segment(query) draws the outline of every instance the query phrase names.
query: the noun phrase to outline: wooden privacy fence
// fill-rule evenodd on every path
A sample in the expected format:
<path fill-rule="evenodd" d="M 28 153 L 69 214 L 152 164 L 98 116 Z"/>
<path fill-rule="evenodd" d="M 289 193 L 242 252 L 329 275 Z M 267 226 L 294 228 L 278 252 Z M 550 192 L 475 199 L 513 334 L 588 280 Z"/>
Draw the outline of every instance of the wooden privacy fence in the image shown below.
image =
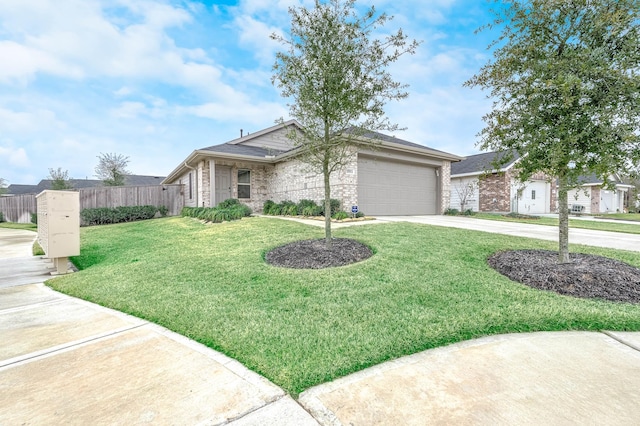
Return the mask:
<path fill-rule="evenodd" d="M 29 194 L 31 195 L 25 195 L 6 197 L 0 197 L 0 210 L 3 214 L 4 220 L 8 222 L 27 223 L 31 223 L 31 214 L 37 212 L 35 195 Z"/>
<path fill-rule="evenodd" d="M 182 185 L 151 185 L 146 186 L 105 187 L 87 188 L 79 189 L 80 209 L 90 208 L 151 205 L 156 206 L 167 206 L 169 216 L 179 215 L 184 205 Z M 7 197 L 0 197 L 0 210 L 4 215 L 6 221 L 10 222 L 27 223 L 31 222 L 31 214 L 37 211 L 35 194 Z"/>

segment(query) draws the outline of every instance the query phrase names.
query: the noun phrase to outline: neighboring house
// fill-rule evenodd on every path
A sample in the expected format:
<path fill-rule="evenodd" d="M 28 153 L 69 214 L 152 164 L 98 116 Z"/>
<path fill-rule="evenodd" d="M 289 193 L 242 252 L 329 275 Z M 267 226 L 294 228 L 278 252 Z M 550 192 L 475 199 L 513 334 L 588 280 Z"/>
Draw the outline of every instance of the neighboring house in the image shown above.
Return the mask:
<path fill-rule="evenodd" d="M 300 152 L 287 137 L 287 132 L 301 130 L 300 125 L 294 119 L 222 144 L 195 150 L 170 173 L 163 183 L 168 184 L 179 183 L 185 185 L 185 206 L 214 206 L 227 198 L 237 198 L 257 212 L 261 211 L 266 200 L 276 201 L 309 199 L 319 202 L 324 198 L 323 176 L 309 171 L 309 167 L 296 158 Z M 374 149 L 354 146 L 352 161 L 346 167 L 332 174 L 331 185 L 332 198 L 339 199 L 344 209 L 348 210 L 356 204 L 364 214 L 380 215 L 441 214 L 449 204 L 449 179 L 451 162 L 459 161 L 461 157 L 388 136 L 376 133 L 368 135 L 375 138 L 379 144 Z"/>
<path fill-rule="evenodd" d="M 634 186 L 622 183 L 614 174 L 609 177 L 612 186 L 603 187 L 603 180 L 599 179 L 594 175 L 580 177 L 581 187 L 568 192 L 568 202 L 570 211 L 574 213 L 595 214 L 623 212 L 628 207 L 625 203 L 627 198 L 627 193 Z"/>
<path fill-rule="evenodd" d="M 6 196 L 33 194 L 38 194 L 43 191 L 51 189 L 52 184 L 52 180 L 47 179 L 43 179 L 36 185 L 11 184 L 7 188 L 5 195 Z M 133 175 L 125 175 L 125 186 L 135 186 L 160 185 L 164 178 L 159 176 Z M 75 189 L 102 187 L 103 183 L 102 180 L 88 179 L 69 179 L 67 182 Z"/>
<path fill-rule="evenodd" d="M 468 195 L 464 208 L 482 212 L 516 212 L 524 214 L 541 214 L 554 212 L 556 203 L 556 186 L 555 181 L 542 173 L 535 174 L 528 182 L 522 183 L 515 179 L 518 156 L 514 155 L 514 159 L 497 171 L 492 164 L 498 155 L 496 151 L 469 156 L 461 162 L 451 164 L 451 208 L 461 209 L 461 202 L 466 194 L 466 189 L 473 185 L 473 193 Z"/>

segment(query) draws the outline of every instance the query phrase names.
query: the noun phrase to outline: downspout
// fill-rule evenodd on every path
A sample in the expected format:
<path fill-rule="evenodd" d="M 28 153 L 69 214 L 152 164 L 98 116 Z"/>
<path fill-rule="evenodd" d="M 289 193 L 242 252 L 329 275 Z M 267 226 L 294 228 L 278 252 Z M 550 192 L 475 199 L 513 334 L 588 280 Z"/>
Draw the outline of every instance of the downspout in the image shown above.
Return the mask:
<path fill-rule="evenodd" d="M 196 207 L 198 207 L 199 198 L 198 193 L 199 195 L 198 188 L 198 179 L 197 168 L 192 167 L 188 165 L 186 161 L 185 160 L 184 165 L 185 167 L 193 171 L 194 173 L 194 188 L 196 197 Z"/>

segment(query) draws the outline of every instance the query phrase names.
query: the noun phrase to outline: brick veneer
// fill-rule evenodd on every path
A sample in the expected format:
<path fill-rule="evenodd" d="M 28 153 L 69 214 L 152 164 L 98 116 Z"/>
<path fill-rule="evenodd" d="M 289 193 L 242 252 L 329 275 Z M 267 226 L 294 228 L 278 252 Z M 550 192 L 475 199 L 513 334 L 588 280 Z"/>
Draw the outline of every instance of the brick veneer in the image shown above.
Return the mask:
<path fill-rule="evenodd" d="M 486 175 L 481 177 L 479 181 L 479 210 L 485 212 L 511 212 L 510 190 L 511 178 L 509 172 L 501 172 Z"/>

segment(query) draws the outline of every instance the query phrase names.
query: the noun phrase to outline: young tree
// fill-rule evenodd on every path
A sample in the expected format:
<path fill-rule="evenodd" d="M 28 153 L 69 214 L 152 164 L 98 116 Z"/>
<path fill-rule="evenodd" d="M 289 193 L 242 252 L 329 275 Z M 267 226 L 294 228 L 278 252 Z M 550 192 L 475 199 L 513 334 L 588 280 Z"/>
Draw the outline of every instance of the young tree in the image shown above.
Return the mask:
<path fill-rule="evenodd" d="M 468 182 L 464 182 L 460 181 L 454 187 L 460 203 L 460 211 L 464 212 L 467 204 L 475 194 L 479 184 L 477 180 L 473 180 Z"/>
<path fill-rule="evenodd" d="M 535 172 L 541 171 L 558 178 L 559 232 L 559 263 L 569 262 L 568 237 L 568 190 L 577 186 L 579 175 L 592 172 L 606 181 L 611 173 L 623 170 L 637 163 L 640 158 L 639 122 L 640 110 L 640 0 L 496 0 L 496 20 L 484 28 L 502 27 L 501 35 L 494 43 L 494 58 L 464 85 L 490 89 L 490 95 L 494 100 L 492 111 L 483 117 L 487 125 L 481 132 L 480 148 L 508 152 L 502 159 L 503 164 L 510 161 L 512 149 L 519 154 L 518 178 L 523 183 Z"/>
<path fill-rule="evenodd" d="M 0 195 L 4 194 L 6 191 L 7 183 L 5 179 L 1 178 L 0 179 Z"/>
<path fill-rule="evenodd" d="M 102 153 L 98 156 L 99 162 L 95 169 L 96 175 L 98 178 L 102 180 L 105 186 L 123 186 L 125 183 L 125 175 L 130 174 L 127 168 L 130 158 L 121 154 L 111 153 Z"/>
<path fill-rule="evenodd" d="M 57 169 L 49 168 L 49 174 L 48 179 L 52 180 L 51 190 L 66 190 L 73 189 L 73 186 L 69 182 L 68 170 L 63 171 L 59 166 Z"/>
<path fill-rule="evenodd" d="M 291 27 L 288 37 L 273 34 L 272 38 L 284 45 L 285 51 L 277 53 L 272 81 L 281 91 L 282 96 L 290 99 L 290 115 L 302 125 L 304 131 L 289 133 L 294 145 L 300 148 L 300 159 L 324 177 L 325 228 L 326 246 L 331 248 L 330 187 L 330 176 L 353 158 L 353 144 L 374 144 L 375 140 L 361 137 L 369 132 L 381 130 L 393 131 L 399 128 L 385 117 L 383 107 L 387 101 L 403 99 L 407 96 L 406 86 L 394 81 L 386 68 L 405 53 L 414 54 L 418 42 L 409 40 L 401 30 L 380 40 L 373 37 L 392 17 L 378 13 L 372 6 L 361 17 L 354 6 L 355 0 L 330 0 L 326 2 L 315 0 L 314 9 L 290 7 Z"/>

